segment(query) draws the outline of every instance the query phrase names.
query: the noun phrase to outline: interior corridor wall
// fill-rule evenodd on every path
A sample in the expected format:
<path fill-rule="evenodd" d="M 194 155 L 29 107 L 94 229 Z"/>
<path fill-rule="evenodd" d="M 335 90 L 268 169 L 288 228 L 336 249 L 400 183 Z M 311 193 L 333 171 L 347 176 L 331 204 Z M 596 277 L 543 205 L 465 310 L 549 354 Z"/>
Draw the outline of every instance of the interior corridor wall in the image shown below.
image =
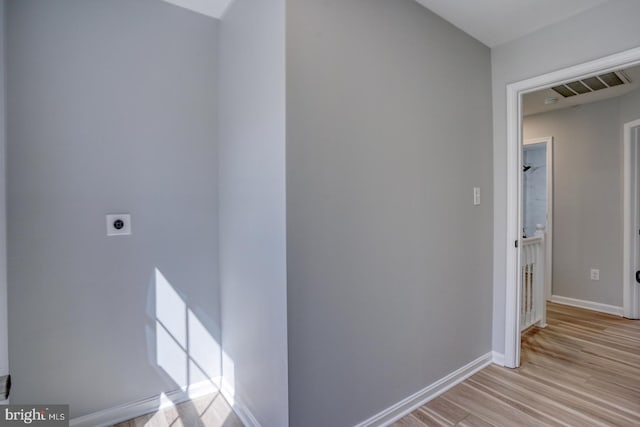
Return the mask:
<path fill-rule="evenodd" d="M 286 266 L 285 155 L 285 0 L 236 0 L 222 18 L 220 38 L 220 107 L 219 208 L 221 297 L 222 301 L 223 386 L 238 408 L 244 408 L 254 416 L 257 422 L 266 427 L 288 426 Z"/>
<path fill-rule="evenodd" d="M 7 160 L 9 315 L 9 354 L 13 381 L 12 404 L 69 403 L 72 418 L 148 398 L 220 376 L 220 324 L 217 258 L 217 93 L 216 89 L 218 21 L 157 0 L 11 0 L 6 3 L 7 43 Z M 131 213 L 132 235 L 107 238 L 105 213 Z"/>
<path fill-rule="evenodd" d="M 491 130 L 490 57 L 488 48 L 413 1 L 361 0 L 340 1 L 288 0 L 287 5 L 287 214 L 290 425 L 295 426 L 350 426 L 361 422 L 483 355 L 490 350 L 491 296 Z M 482 205 L 473 207 L 473 190 L 476 186 L 482 189 Z"/>

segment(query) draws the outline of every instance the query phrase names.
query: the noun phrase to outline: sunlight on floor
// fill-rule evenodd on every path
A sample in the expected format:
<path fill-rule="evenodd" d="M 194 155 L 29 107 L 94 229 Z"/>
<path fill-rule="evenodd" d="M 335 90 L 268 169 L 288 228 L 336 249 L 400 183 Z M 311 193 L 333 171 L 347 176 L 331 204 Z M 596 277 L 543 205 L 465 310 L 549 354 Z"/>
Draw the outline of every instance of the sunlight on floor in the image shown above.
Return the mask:
<path fill-rule="evenodd" d="M 205 396 L 175 405 L 169 404 L 154 413 L 145 415 L 113 426 L 114 427 L 243 427 L 242 423 L 233 411 L 221 394 L 217 393 Z"/>

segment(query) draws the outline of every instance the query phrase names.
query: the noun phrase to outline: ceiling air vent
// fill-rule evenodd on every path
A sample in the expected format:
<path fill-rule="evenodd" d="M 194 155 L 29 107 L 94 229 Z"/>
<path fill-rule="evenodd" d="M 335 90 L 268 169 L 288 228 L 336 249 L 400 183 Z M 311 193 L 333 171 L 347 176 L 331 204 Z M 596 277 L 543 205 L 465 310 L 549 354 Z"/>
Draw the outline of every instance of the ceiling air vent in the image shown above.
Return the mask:
<path fill-rule="evenodd" d="M 587 78 L 580 80 L 570 82 L 553 87 L 552 88 L 554 91 L 566 98 L 577 95 L 584 94 L 600 90 L 625 84 L 632 83 L 628 77 L 622 70 L 618 72 L 611 72 L 600 75 Z"/>
<path fill-rule="evenodd" d="M 582 94 L 591 92 L 591 89 L 585 85 L 585 84 L 580 81 L 575 81 L 566 84 L 569 88 L 578 94 Z"/>

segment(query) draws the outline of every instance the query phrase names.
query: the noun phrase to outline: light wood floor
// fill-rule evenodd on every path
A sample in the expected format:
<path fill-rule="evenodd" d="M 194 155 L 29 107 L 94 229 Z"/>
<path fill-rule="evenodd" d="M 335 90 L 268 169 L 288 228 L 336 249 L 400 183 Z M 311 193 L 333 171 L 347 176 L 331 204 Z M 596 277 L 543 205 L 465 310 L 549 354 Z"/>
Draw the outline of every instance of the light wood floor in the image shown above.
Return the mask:
<path fill-rule="evenodd" d="M 243 427 L 243 425 L 224 398 L 218 393 L 196 399 L 163 409 L 154 413 L 146 415 L 118 424 L 112 427 Z"/>
<path fill-rule="evenodd" d="M 640 321 L 633 321 L 591 311 L 548 303 L 548 327 L 544 329 L 532 329 L 523 336 L 521 367 L 514 370 L 491 365 L 394 424 L 393 427 L 459 426 L 640 426 Z"/>

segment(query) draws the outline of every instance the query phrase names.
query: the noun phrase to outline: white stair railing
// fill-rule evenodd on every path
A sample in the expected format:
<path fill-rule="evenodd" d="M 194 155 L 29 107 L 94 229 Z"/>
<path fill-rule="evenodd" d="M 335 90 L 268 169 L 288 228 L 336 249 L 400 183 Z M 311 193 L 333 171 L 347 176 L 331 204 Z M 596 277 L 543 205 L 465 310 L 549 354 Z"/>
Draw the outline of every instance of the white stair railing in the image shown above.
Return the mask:
<path fill-rule="evenodd" d="M 535 236 L 522 239 L 521 264 L 522 272 L 521 307 L 520 320 L 521 330 L 526 329 L 536 324 L 543 327 L 546 326 L 546 310 L 544 298 L 544 292 L 545 270 L 544 264 L 545 256 L 545 240 L 544 227 L 537 224 Z"/>

